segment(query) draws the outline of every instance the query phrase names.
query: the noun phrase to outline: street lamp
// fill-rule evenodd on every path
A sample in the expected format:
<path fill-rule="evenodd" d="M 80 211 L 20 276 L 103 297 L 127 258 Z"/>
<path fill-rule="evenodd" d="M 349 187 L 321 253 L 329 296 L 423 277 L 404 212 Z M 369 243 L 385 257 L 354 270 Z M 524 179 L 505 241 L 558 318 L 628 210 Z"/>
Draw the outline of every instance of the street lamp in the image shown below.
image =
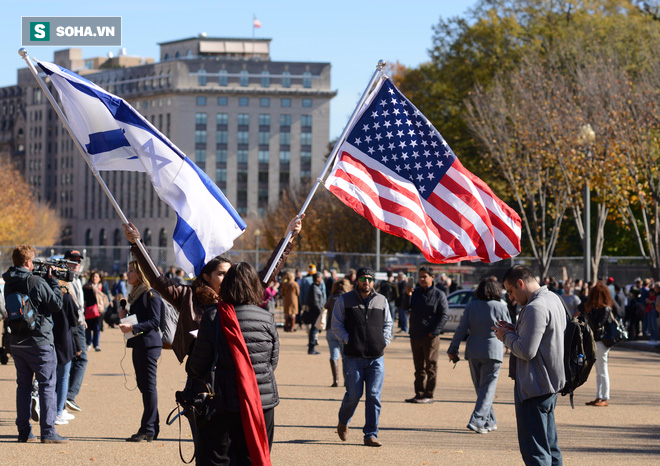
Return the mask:
<path fill-rule="evenodd" d="M 591 222 L 590 207 L 590 193 L 589 174 L 585 175 L 584 196 L 584 240 L 583 244 L 584 276 L 585 283 L 591 281 L 591 235 L 590 226 Z M 586 124 L 581 127 L 578 134 L 578 144 L 585 147 L 587 159 L 590 159 L 590 147 L 595 141 L 595 133 L 590 124 Z"/>
<path fill-rule="evenodd" d="M 255 237 L 255 266 L 256 270 L 260 270 L 259 261 L 259 241 L 260 233 L 261 233 L 259 229 L 256 229 L 254 233 Z"/>

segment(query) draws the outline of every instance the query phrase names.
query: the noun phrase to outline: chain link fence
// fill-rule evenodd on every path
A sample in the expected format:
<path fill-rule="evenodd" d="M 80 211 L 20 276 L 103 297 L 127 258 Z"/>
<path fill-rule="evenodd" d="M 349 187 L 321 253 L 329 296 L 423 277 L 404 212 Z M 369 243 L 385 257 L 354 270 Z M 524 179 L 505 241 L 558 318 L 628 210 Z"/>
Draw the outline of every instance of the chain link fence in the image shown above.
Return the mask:
<path fill-rule="evenodd" d="M 319 271 L 334 268 L 341 274 L 360 267 L 369 267 L 381 272 L 388 270 L 410 274 L 414 274 L 420 265 L 428 263 L 422 255 L 406 254 L 385 254 L 299 251 L 294 250 L 289 256 L 285 269 L 299 269 L 305 274 L 309 263 L 314 263 Z M 74 249 L 80 251 L 85 257 L 83 264 L 83 270 L 102 270 L 112 277 L 126 270 L 128 262 L 132 257 L 127 246 L 61 246 L 37 247 L 37 257 L 48 258 L 64 254 L 65 250 Z M 481 278 L 491 275 L 501 278 L 506 270 L 513 264 L 523 264 L 535 272 L 539 269 L 537 261 L 530 257 L 518 257 L 491 264 L 466 262 L 445 265 L 429 264 L 435 273 L 446 273 L 461 287 L 475 286 Z M 622 257 L 604 256 L 599 264 L 598 277 L 614 277 L 615 281 L 625 285 L 633 282 L 635 278 L 651 277 L 651 272 L 648 260 L 642 257 Z M 554 277 L 558 280 L 583 277 L 583 257 L 555 257 L 552 261 L 548 276 Z M 253 264 L 258 269 L 265 267 L 272 251 L 261 249 L 257 250 L 231 250 L 226 253 L 234 262 L 243 261 Z M 147 246 L 147 250 L 157 266 L 165 270 L 176 264 L 173 249 L 169 247 L 155 247 Z M 0 247 L 0 268 L 3 272 L 12 264 L 11 255 L 14 246 Z"/>

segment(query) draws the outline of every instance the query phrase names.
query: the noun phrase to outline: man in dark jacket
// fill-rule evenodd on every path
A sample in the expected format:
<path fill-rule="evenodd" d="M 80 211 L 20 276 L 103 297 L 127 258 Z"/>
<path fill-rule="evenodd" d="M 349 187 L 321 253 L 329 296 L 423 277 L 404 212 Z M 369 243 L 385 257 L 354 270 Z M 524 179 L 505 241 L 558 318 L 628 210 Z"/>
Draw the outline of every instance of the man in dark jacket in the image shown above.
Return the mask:
<path fill-rule="evenodd" d="M 341 440 L 346 441 L 348 434 L 348 424 L 356 409 L 365 387 L 366 388 L 364 438 L 365 446 L 378 447 L 382 445 L 377 439 L 379 414 L 381 409 L 380 397 L 384 379 L 384 349 L 391 341 L 392 322 L 388 303 L 384 296 L 373 290 L 375 273 L 369 268 L 360 268 L 357 273 L 355 289 L 338 297 L 333 310 L 332 329 L 337 339 L 344 343 L 344 367 L 346 391 L 339 412 L 339 420 L 337 432 Z"/>
<path fill-rule="evenodd" d="M 410 339 L 415 371 L 415 380 L 414 384 L 415 396 L 404 401 L 412 403 L 432 403 L 436 384 L 437 364 L 439 353 L 439 336 L 448 318 L 448 305 L 446 295 L 433 282 L 433 273 L 431 269 L 423 266 L 419 270 L 418 274 L 419 286 L 413 291 L 409 289 L 410 301 Z"/>
<path fill-rule="evenodd" d="M 55 392 L 57 360 L 54 345 L 52 313 L 60 312 L 63 304 L 61 290 L 57 279 L 49 274 L 46 280 L 32 274 L 35 249 L 31 246 L 22 245 L 17 247 L 12 254 L 13 265 L 2 275 L 6 283 L 4 291 L 6 299 L 12 293 L 20 293 L 28 296 L 32 306 L 37 312 L 35 329 L 11 334 L 11 350 L 17 373 L 17 393 L 16 397 L 18 438 L 18 442 L 33 442 L 37 439 L 32 433 L 30 425 L 32 380 L 34 376 L 39 384 L 41 443 L 65 443 L 69 440 L 59 436 L 54 427 L 56 416 L 56 399 Z"/>
<path fill-rule="evenodd" d="M 323 280 L 322 274 L 317 272 L 313 276 L 313 283 L 307 293 L 306 304 L 308 308 L 309 317 L 306 323 L 310 324 L 308 343 L 308 354 L 313 355 L 318 355 L 320 354 L 315 348 L 318 343 L 317 336 L 320 330 L 314 325 L 319 316 L 323 311 L 325 303 L 324 293 L 321 287 Z"/>
<path fill-rule="evenodd" d="M 392 271 L 387 271 L 387 279 L 380 282 L 379 293 L 383 295 L 387 299 L 390 309 L 393 322 L 395 317 L 395 303 L 399 296 L 399 292 L 397 284 L 394 282 L 393 275 Z"/>

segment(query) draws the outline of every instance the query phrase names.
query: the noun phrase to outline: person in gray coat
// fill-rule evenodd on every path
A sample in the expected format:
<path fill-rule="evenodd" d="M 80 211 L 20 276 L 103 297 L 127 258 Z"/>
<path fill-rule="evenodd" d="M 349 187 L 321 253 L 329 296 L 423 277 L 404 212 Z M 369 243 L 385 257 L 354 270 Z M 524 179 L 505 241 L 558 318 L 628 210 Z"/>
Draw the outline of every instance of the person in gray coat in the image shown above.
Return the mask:
<path fill-rule="evenodd" d="M 461 341 L 469 334 L 466 345 L 465 357 L 468 361 L 473 384 L 477 395 L 476 405 L 468 423 L 467 428 L 475 432 L 483 434 L 497 429 L 497 424 L 492 405 L 495 394 L 500 368 L 503 358 L 503 343 L 497 339 L 491 327 L 495 326 L 499 321 L 511 322 L 506 304 L 501 301 L 502 286 L 498 283 L 496 278 L 491 276 L 481 280 L 475 292 L 476 299 L 466 306 L 447 353 L 450 360 L 456 360 Z"/>

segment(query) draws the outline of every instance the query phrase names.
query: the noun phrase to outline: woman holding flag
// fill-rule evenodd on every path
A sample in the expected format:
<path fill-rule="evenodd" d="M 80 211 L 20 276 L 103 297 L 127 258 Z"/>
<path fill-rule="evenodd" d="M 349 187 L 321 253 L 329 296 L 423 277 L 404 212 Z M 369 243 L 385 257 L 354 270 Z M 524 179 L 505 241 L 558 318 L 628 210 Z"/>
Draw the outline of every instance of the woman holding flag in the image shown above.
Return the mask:
<path fill-rule="evenodd" d="M 263 300 L 263 288 L 260 277 L 249 263 L 241 262 L 234 265 L 227 271 L 220 289 L 220 304 L 207 309 L 203 316 L 197 341 L 187 363 L 188 387 L 206 387 L 212 367 L 215 363 L 215 373 L 213 390 L 216 395 L 213 400 L 215 412 L 209 420 L 198 420 L 196 444 L 197 464 L 270 464 L 269 451 L 272 446 L 274 429 L 274 408 L 280 403 L 274 373 L 278 362 L 279 346 L 278 334 L 272 314 L 260 307 Z"/>
<path fill-rule="evenodd" d="M 140 240 L 140 231 L 131 223 L 123 224 L 125 231 L 125 236 L 132 245 L 131 250 L 151 286 L 160 294 L 162 298 L 171 303 L 179 312 L 179 318 L 172 348 L 180 363 L 190 354 L 195 337 L 189 332 L 198 330 L 204 311 L 207 307 L 218 303 L 221 284 L 225 275 L 231 266 L 231 260 L 224 256 L 218 256 L 211 260 L 202 268 L 201 272 L 190 285 L 182 285 L 169 279 L 163 275 L 157 276 L 150 267 L 146 257 L 138 247 L 136 243 Z M 304 215 L 294 217 L 288 225 L 285 237 L 291 232 L 291 237 L 272 274 L 274 278 L 284 264 L 293 247 L 293 238 L 301 231 Z M 265 267 L 259 275 L 263 279 L 284 240 L 284 237 L 278 244 Z"/>

